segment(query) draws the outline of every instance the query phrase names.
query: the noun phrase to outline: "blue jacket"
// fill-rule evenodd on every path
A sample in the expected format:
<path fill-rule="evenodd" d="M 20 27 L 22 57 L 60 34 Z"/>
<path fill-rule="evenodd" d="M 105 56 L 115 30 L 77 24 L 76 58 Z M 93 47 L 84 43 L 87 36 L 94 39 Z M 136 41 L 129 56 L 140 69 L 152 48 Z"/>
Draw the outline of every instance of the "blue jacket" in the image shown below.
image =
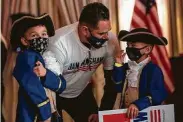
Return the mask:
<path fill-rule="evenodd" d="M 66 82 L 64 78 L 60 75 L 61 76 L 56 76 L 54 73 L 47 69 L 46 75 L 44 78 L 40 78 L 36 76 L 36 75 L 33 71 L 36 62 L 39 61 L 45 66 L 44 60 L 40 54 L 32 50 L 26 50 L 24 51 L 19 53 L 16 60 L 16 64 L 14 69 L 13 72 L 13 76 L 15 77 L 19 84 L 20 88 L 19 87 L 18 100 L 17 113 L 16 122 L 33 122 L 36 116 L 39 120 L 43 121 L 47 119 L 51 116 L 51 109 L 49 100 L 46 95 L 45 91 L 43 87 L 45 87 L 60 94 L 66 87 Z"/>
<path fill-rule="evenodd" d="M 143 69 L 140 76 L 139 87 L 139 99 L 133 102 L 139 109 L 140 110 L 144 109 L 150 106 L 156 105 L 160 105 L 167 97 L 168 93 L 165 87 L 164 83 L 164 79 L 163 74 L 160 68 L 155 64 L 151 62 L 149 62 Z M 117 92 L 122 92 L 123 90 L 126 77 L 126 72 L 128 69 L 128 65 L 127 63 L 120 67 L 118 67 L 114 66 L 113 75 L 113 79 L 116 85 L 116 88 Z M 124 97 L 124 94 L 122 94 L 122 97 Z M 124 101 L 124 98 L 123 99 Z"/>

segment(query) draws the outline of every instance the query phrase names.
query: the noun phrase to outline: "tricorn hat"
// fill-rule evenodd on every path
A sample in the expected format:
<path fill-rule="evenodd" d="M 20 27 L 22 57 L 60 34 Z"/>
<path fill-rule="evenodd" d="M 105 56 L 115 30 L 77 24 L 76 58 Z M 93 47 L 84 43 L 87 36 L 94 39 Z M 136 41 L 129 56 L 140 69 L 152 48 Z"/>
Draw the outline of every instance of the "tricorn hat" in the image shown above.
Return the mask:
<path fill-rule="evenodd" d="M 166 38 L 164 37 L 159 37 L 150 32 L 148 29 L 142 28 L 137 28 L 135 29 L 134 29 L 130 31 L 129 32 L 125 30 L 121 30 L 118 35 L 118 39 L 121 41 L 134 42 L 141 42 L 149 44 L 158 45 L 167 45 L 168 43 Z"/>
<path fill-rule="evenodd" d="M 10 37 L 11 47 L 12 45 L 13 50 L 20 46 L 21 47 L 22 45 L 20 40 L 21 38 L 27 30 L 31 27 L 33 27 L 39 25 L 44 25 L 46 28 L 48 32 L 49 37 L 50 36 L 52 36 L 56 33 L 55 32 L 54 26 L 52 20 L 48 14 L 44 14 L 40 16 L 37 17 L 33 15 L 25 13 L 17 13 L 19 14 L 15 14 L 11 15 L 12 23 L 12 25 Z"/>

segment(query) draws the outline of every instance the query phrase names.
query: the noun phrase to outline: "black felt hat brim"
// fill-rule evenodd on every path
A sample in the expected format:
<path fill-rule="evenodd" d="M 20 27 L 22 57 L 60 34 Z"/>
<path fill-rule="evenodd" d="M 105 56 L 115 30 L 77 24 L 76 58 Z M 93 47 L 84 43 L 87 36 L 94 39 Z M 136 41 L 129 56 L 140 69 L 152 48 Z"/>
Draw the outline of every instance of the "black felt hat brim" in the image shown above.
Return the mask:
<path fill-rule="evenodd" d="M 153 34 L 146 29 L 144 28 L 139 28 L 135 29 L 129 32 L 124 30 L 120 31 L 119 36 L 118 34 L 118 38 L 120 41 L 133 42 L 141 42 L 149 44 L 158 45 L 167 45 L 167 43 L 168 43 L 166 38 L 162 37 L 158 37 Z"/>

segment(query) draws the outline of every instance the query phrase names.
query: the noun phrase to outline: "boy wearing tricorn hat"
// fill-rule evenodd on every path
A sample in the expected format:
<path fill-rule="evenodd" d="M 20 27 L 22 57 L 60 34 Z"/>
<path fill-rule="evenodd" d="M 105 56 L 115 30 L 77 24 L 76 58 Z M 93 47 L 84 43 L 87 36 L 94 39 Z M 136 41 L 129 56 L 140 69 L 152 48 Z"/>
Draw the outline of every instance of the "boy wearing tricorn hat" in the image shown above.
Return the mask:
<path fill-rule="evenodd" d="M 18 98 L 17 113 L 16 122 L 27 122 L 40 121 L 49 122 L 53 111 L 52 110 L 50 104 L 53 104 L 53 101 L 47 97 L 44 87 L 49 89 L 58 93 L 62 93 L 66 86 L 66 82 L 63 77 L 59 74 L 55 74 L 49 70 L 43 67 L 45 64 L 42 55 L 46 49 L 48 45 L 49 38 L 47 37 L 54 36 L 55 32 L 52 20 L 48 14 L 44 14 L 40 16 L 36 17 L 32 15 L 23 13 L 12 15 L 13 21 L 10 38 L 11 43 L 13 51 L 18 51 L 18 55 L 16 61 L 15 67 L 13 71 L 13 75 L 18 82 L 20 87 L 19 89 Z"/>
<path fill-rule="evenodd" d="M 114 106 L 115 110 L 117 108 L 128 108 L 127 111 L 127 117 L 130 118 L 134 118 L 138 116 L 138 112 L 150 106 L 156 105 L 160 105 L 167 97 L 167 92 L 165 88 L 163 74 L 160 68 L 155 64 L 151 62 L 151 59 L 149 55 L 152 51 L 154 45 L 167 45 L 167 40 L 163 37 L 158 37 L 151 33 L 148 29 L 142 28 L 138 28 L 129 32 L 124 30 L 120 31 L 118 38 L 121 41 L 126 41 L 127 45 L 126 52 L 130 60 L 128 63 L 123 64 L 124 60 L 125 53 L 123 52 L 122 51 L 122 55 L 116 57 L 116 62 L 114 68 L 113 75 L 113 79 L 116 85 L 116 89 L 118 92 L 116 102 Z"/>

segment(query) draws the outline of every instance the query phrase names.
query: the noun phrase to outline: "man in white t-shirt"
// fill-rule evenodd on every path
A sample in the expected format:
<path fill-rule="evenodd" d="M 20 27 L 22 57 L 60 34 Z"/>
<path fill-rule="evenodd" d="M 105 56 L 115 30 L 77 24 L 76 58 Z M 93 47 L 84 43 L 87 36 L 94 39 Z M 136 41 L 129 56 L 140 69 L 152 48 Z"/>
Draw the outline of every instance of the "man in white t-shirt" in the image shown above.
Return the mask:
<path fill-rule="evenodd" d="M 109 17 L 109 11 L 107 7 L 100 3 L 94 2 L 96 3 L 91 3 L 85 6 L 82 11 L 78 22 L 64 27 L 57 30 L 55 36 L 52 37 L 47 52 L 43 54 L 47 68 L 58 74 L 62 74 L 65 79 L 67 83 L 65 91 L 61 94 L 57 96 L 57 106 L 59 113 L 63 109 L 68 112 L 75 121 L 76 122 L 93 122 L 97 121 L 96 113 L 100 110 L 108 109 L 112 109 L 114 102 L 116 93 L 113 87 L 114 85 L 111 80 L 110 73 L 108 73 L 109 78 L 105 77 L 106 84 L 104 90 L 105 90 L 103 99 L 102 97 L 101 107 L 99 109 L 92 92 L 91 79 L 92 75 L 100 64 L 104 63 L 104 72 L 111 72 L 113 67 L 114 61 L 113 63 L 114 55 L 120 50 L 118 41 L 116 37 L 110 32 L 111 28 Z M 60 67 L 54 66 L 59 63 Z"/>

